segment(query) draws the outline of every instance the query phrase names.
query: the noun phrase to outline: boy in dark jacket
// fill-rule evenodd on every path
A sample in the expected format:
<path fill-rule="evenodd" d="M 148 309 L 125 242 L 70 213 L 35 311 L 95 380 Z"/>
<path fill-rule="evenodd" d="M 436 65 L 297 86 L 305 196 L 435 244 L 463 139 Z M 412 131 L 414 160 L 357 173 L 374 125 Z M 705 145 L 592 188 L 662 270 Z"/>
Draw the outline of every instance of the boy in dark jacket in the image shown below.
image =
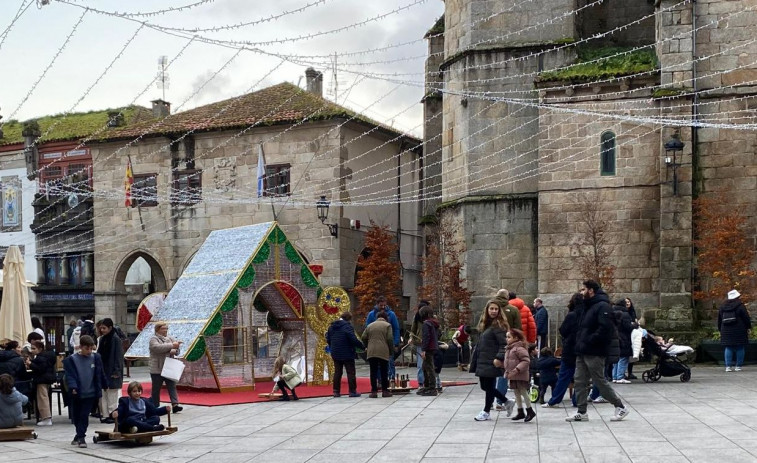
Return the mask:
<path fill-rule="evenodd" d="M 129 383 L 127 390 L 128 397 L 122 397 L 118 399 L 118 409 L 112 413 L 112 417 L 118 421 L 118 426 L 119 432 L 126 433 L 161 431 L 165 429 L 160 423 L 159 415 L 160 416 L 170 413 L 170 406 L 160 407 L 155 407 L 150 400 L 145 400 L 141 398 L 143 390 L 139 382 L 133 381 Z"/>
<path fill-rule="evenodd" d="M 434 396 L 438 395 L 436 387 L 436 374 L 434 366 L 434 355 L 438 348 L 439 323 L 433 316 L 433 308 L 426 306 L 420 310 L 422 323 L 422 339 L 421 343 L 423 364 L 422 365 L 424 377 L 424 382 L 423 389 L 417 393 L 421 395 L 430 396 Z"/>
<path fill-rule="evenodd" d="M 551 387 L 552 395 L 555 396 L 555 388 L 557 381 L 557 369 L 560 365 L 560 360 L 554 357 L 551 348 L 545 347 L 540 350 L 540 356 L 537 362 L 537 367 L 540 376 L 539 383 L 539 404 L 545 404 L 544 399 L 547 387 Z"/>
<path fill-rule="evenodd" d="M 102 389 L 108 385 L 108 379 L 105 375 L 102 361 L 100 355 L 94 352 L 95 343 L 92 337 L 85 335 L 79 339 L 80 351 L 64 360 L 65 379 L 68 390 L 71 396 L 72 417 L 76 430 L 76 434 L 71 444 L 86 449 L 85 437 L 88 426 L 89 414 L 93 406 L 102 395 Z"/>
<path fill-rule="evenodd" d="M 358 339 L 350 322 L 352 315 L 348 312 L 344 312 L 339 319 L 331 324 L 326 334 L 326 339 L 335 368 L 333 379 L 333 397 L 340 397 L 340 391 L 343 368 L 347 373 L 349 393 L 349 397 L 360 397 L 361 394 L 357 392 L 356 372 L 355 368 L 356 348 L 364 349 L 363 345 Z"/>

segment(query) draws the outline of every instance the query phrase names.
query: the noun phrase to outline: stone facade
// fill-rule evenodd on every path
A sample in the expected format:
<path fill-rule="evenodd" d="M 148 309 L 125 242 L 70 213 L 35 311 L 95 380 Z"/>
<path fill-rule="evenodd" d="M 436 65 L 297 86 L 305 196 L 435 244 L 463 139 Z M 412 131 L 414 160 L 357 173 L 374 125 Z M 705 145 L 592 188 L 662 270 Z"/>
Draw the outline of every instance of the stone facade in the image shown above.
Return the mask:
<path fill-rule="evenodd" d="M 360 124 L 337 119 L 290 126 L 258 127 L 228 142 L 237 131 L 194 133 L 195 158 L 194 167 L 202 171 L 202 203 L 180 206 L 167 200 L 171 186 L 172 164 L 185 159 L 184 144 L 173 155 L 164 147 L 171 141 L 163 137 L 146 138 L 120 151 L 123 143 L 100 143 L 92 147 L 93 155 L 99 162 L 94 174 L 94 190 L 111 192 L 111 196 L 95 198 L 95 235 L 95 293 L 98 318 L 108 316 L 127 326 L 124 282 L 126 270 L 137 257 L 144 257 L 152 267 L 155 290 L 170 289 L 208 234 L 214 230 L 274 220 L 273 210 L 282 229 L 310 263 L 324 265 L 321 283 L 349 288 L 354 286 L 356 259 L 363 249 L 362 230 L 350 230 L 350 220 L 360 220 L 363 228 L 372 220 L 397 231 L 402 250 L 403 265 L 414 271 L 422 247 L 416 231 L 419 209 L 414 203 L 380 204 L 368 207 L 349 206 L 350 201 L 368 201 L 389 188 L 401 197 L 418 195 L 419 179 L 410 172 L 417 167 L 418 157 L 405 142 L 395 140 L 398 135 L 376 131 L 360 136 L 369 129 Z M 261 141 L 267 164 L 291 164 L 292 197 L 256 198 L 257 146 Z M 123 183 L 127 156 L 131 156 L 134 174 L 157 174 L 158 203 L 156 207 L 123 208 Z M 315 202 L 322 193 L 333 202 L 341 200 L 345 205 L 331 205 L 327 223 L 339 224 L 338 238 L 331 237 L 328 228 L 317 220 Z M 405 272 L 406 287 L 415 287 L 415 272 Z M 412 292 L 405 291 L 403 300 L 405 307 L 414 302 Z M 389 166 L 376 166 L 378 159 L 385 159 Z M 398 183 L 397 172 L 403 173 Z"/>
<path fill-rule="evenodd" d="M 540 1 L 522 7 L 511 1 L 454 0 L 445 2 L 445 60 L 439 68 L 444 71 L 442 211 L 456 222 L 468 245 L 465 260 L 469 289 L 476 291 L 477 305 L 501 286 L 522 294 L 524 299 L 539 295 L 549 307 L 564 307 L 570 294 L 579 288 L 581 276 L 577 264 L 585 233 L 586 200 L 592 203 L 606 226 L 606 239 L 615 267 L 615 297 L 631 296 L 638 310 L 656 309 L 659 328 L 689 328 L 694 320 L 692 296 L 695 254 L 693 239 L 695 224 L 691 202 L 699 195 L 720 191 L 735 191 L 733 198 L 757 227 L 757 165 L 754 130 L 702 126 L 694 129 L 684 123 L 665 126 L 644 120 L 658 117 L 711 124 L 754 124 L 756 115 L 753 97 L 757 92 L 757 49 L 753 42 L 757 24 L 755 0 L 700 0 L 683 4 L 672 0 L 654 2 L 609 0 L 586 8 L 591 2 Z M 571 47 L 545 52 L 556 45 L 599 35 L 603 36 L 586 44 L 632 46 L 656 43 L 659 71 L 634 78 L 544 82 L 533 80 L 539 71 L 559 68 L 575 59 Z M 505 246 L 513 221 L 498 212 L 512 201 L 510 194 L 534 199 L 529 209 L 536 218 L 533 234 L 523 233 L 514 247 Z M 615 135 L 615 166 L 611 173 L 600 171 L 602 136 L 610 131 Z M 505 234 L 489 239 L 476 239 L 475 225 L 492 219 L 486 225 Z M 666 152 L 664 145 L 675 134 L 683 143 L 683 150 Z M 507 98 L 538 98 L 541 108 L 502 100 Z M 439 129 L 428 125 L 425 139 L 435 137 Z M 583 9 L 561 21 L 561 13 Z"/>

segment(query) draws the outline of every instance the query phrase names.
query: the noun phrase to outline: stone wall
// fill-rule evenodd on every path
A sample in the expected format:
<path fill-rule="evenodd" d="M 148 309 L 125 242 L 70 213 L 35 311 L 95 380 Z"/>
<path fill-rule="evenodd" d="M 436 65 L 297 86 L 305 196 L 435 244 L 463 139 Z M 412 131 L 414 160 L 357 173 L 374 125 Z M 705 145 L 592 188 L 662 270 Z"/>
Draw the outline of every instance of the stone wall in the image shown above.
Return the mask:
<path fill-rule="evenodd" d="M 598 40 L 592 40 L 590 44 L 599 44 L 635 46 L 654 43 L 655 39 L 655 20 L 653 16 L 643 20 L 640 19 L 655 13 L 654 3 L 647 0 L 606 0 L 600 4 L 582 9 L 577 16 L 578 37 L 585 38 L 626 26 Z M 577 9 L 590 4 L 595 0 L 578 0 Z"/>
<path fill-rule="evenodd" d="M 538 293 L 548 305 L 565 305 L 571 293 L 578 290 L 583 276 L 580 271 L 580 256 L 591 252 L 586 217 L 591 210 L 596 210 L 601 220 L 606 222 L 605 235 L 612 262 L 617 268 L 615 274 L 615 296 L 630 296 L 639 308 L 657 306 L 659 248 L 659 132 L 652 126 L 641 126 L 612 119 L 542 109 L 539 155 L 539 280 Z M 629 114 L 645 114 L 649 101 L 640 99 L 635 101 L 600 102 L 575 104 L 574 108 L 583 110 L 624 111 Z M 600 135 L 609 130 L 616 134 L 616 175 L 601 175 L 600 170 Z"/>

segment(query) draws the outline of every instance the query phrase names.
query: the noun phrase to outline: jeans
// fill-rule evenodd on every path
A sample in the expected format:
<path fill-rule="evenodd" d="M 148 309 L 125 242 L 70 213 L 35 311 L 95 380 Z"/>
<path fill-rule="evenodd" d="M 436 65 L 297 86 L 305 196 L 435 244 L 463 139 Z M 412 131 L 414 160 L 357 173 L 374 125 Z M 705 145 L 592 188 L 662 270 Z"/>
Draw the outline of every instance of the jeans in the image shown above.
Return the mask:
<path fill-rule="evenodd" d="M 354 359 L 348 360 L 334 360 L 335 371 L 333 381 L 333 391 L 336 395 L 340 393 L 343 370 L 346 370 L 348 382 L 349 393 L 357 393 L 356 371 Z"/>
<path fill-rule="evenodd" d="M 619 380 L 624 379 L 627 367 L 628 367 L 628 357 L 620 357 L 618 363 L 613 365 L 613 371 L 612 378 L 615 380 Z"/>
<path fill-rule="evenodd" d="M 160 374 L 151 374 L 152 385 L 151 394 L 151 400 L 154 406 L 159 407 L 160 405 L 160 390 L 164 381 L 168 391 L 170 399 L 172 405 L 178 405 L 179 403 L 178 395 L 176 386 L 176 382 L 162 377 Z"/>
<path fill-rule="evenodd" d="M 575 371 L 575 365 L 568 365 L 565 361 L 561 361 L 557 382 L 552 391 L 552 396 L 549 401 L 549 405 L 555 405 L 563 401 L 563 399 L 573 378 Z"/>
<path fill-rule="evenodd" d="M 421 355 L 422 350 L 420 346 L 416 346 L 416 352 L 417 370 L 418 370 L 417 374 L 418 386 L 422 387 L 424 383 L 424 377 L 423 370 L 422 366 L 423 362 Z"/>
<path fill-rule="evenodd" d="M 496 378 L 496 390 L 500 393 L 503 398 L 503 400 L 497 399 L 497 404 L 502 405 L 507 402 L 506 395 L 508 388 L 508 379 L 503 376 L 501 376 Z"/>
<path fill-rule="evenodd" d="M 427 389 L 432 389 L 437 387 L 437 383 L 435 370 L 433 360 L 433 351 L 425 352 L 425 358 L 422 365 L 423 369 L 424 379 L 423 387 Z"/>
<path fill-rule="evenodd" d="M 507 400 L 501 392 L 496 388 L 495 383 L 496 378 L 492 377 L 479 377 L 480 383 L 480 387 L 485 393 L 485 405 L 483 411 L 489 413 L 491 409 L 495 397 L 504 404 Z"/>
<path fill-rule="evenodd" d="M 72 410 L 72 417 L 75 427 L 75 440 L 84 441 L 89 421 L 89 415 L 94 405 L 97 401 L 97 398 L 93 397 L 89 398 L 80 398 L 76 395 L 72 395 L 72 404 L 71 402 Z"/>
<path fill-rule="evenodd" d="M 589 379 L 591 378 L 594 384 L 598 389 L 602 396 L 616 407 L 623 407 L 622 401 L 618 398 L 609 382 L 605 379 L 604 374 L 605 357 L 597 356 L 586 355 L 582 356 L 578 356 L 576 361 L 575 387 L 577 398 L 578 412 L 584 414 L 587 412 L 587 404 L 588 398 L 586 392 L 588 388 Z"/>
<path fill-rule="evenodd" d="M 388 361 L 380 358 L 373 357 L 368 359 L 369 363 L 370 371 L 371 393 L 376 393 L 378 389 L 378 382 L 380 379 L 382 391 L 389 391 L 389 378 L 384 374 L 388 369 Z"/>
<path fill-rule="evenodd" d="M 742 367 L 745 355 L 745 346 L 741 345 L 742 346 L 725 346 L 725 366 L 728 367 L 734 366 L 733 357 L 735 351 L 736 357 L 735 367 Z"/>

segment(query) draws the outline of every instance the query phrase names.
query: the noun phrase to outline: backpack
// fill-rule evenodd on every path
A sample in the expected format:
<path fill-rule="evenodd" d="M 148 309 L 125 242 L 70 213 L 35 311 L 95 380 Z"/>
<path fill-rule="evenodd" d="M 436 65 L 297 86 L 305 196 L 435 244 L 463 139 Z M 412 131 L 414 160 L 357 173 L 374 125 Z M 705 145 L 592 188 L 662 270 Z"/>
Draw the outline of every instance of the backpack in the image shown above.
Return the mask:
<path fill-rule="evenodd" d="M 86 322 L 81 326 L 80 331 L 80 337 L 86 335 L 90 336 L 94 339 L 96 338 L 95 333 L 95 325 L 92 323 Z"/>

